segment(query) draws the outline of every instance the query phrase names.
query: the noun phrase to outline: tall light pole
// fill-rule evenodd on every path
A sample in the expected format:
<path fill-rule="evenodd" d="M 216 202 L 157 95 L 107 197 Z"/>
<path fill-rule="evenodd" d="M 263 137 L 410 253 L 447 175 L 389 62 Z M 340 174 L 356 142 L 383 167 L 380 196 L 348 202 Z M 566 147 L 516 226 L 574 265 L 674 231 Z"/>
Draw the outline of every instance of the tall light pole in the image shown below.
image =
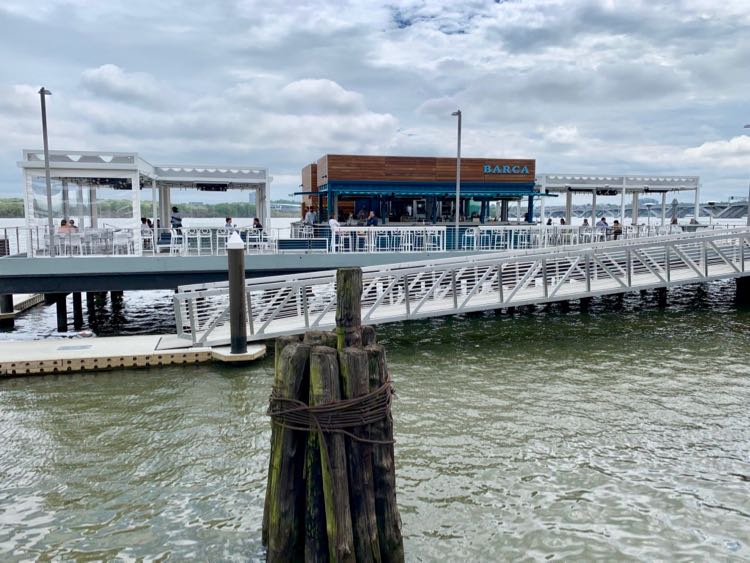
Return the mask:
<path fill-rule="evenodd" d="M 750 185 L 749 187 L 747 209 L 747 226 L 750 226 Z M 750 124 L 746 124 L 743 128 L 750 128 Z"/>
<path fill-rule="evenodd" d="M 50 170 L 46 113 L 46 102 L 45 97 L 52 94 L 42 86 L 38 92 L 40 96 L 41 104 L 42 128 L 45 164 L 46 194 L 48 213 L 49 243 L 49 253 L 50 257 L 55 257 L 55 247 L 53 243 L 54 230 Z"/>
<path fill-rule="evenodd" d="M 457 116 L 457 152 L 456 175 L 456 191 L 455 214 L 455 240 L 454 247 L 457 251 L 459 248 L 460 220 L 460 180 L 461 158 L 461 136 L 462 114 L 460 109 L 452 113 L 452 116 Z"/>

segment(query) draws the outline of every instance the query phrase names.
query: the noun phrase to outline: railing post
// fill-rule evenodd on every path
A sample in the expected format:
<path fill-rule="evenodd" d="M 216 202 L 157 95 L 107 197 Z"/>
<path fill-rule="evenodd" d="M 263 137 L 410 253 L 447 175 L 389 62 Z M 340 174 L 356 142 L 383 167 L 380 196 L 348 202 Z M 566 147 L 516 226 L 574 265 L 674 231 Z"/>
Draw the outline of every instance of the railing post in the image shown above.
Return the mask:
<path fill-rule="evenodd" d="M 671 282 L 671 264 L 670 266 L 671 260 L 670 246 L 668 243 L 665 247 L 665 260 L 666 264 L 667 282 Z"/>
<path fill-rule="evenodd" d="M 543 293 L 545 298 L 549 297 L 548 296 L 548 283 L 547 266 L 547 262 L 546 258 L 542 258 L 543 281 Z"/>
<path fill-rule="evenodd" d="M 591 271 L 590 258 L 588 253 L 584 254 L 585 258 L 585 262 L 586 284 L 586 289 L 587 293 L 591 293 Z"/>
<path fill-rule="evenodd" d="M 707 247 L 707 243 L 705 240 L 701 242 L 701 258 L 703 262 L 704 268 L 704 276 L 707 277 L 709 276 L 708 252 Z"/>
<path fill-rule="evenodd" d="M 456 276 L 455 271 L 453 268 L 451 271 L 451 283 L 453 299 L 454 306 L 454 310 L 458 310 L 458 304 L 456 282 Z"/>
<path fill-rule="evenodd" d="M 632 287 L 632 252 L 629 248 L 626 252 L 626 267 L 627 283 L 628 287 Z"/>
<path fill-rule="evenodd" d="M 405 300 L 406 316 L 407 320 L 410 316 L 411 311 L 410 310 L 409 286 L 408 279 L 408 275 L 404 274 L 403 278 L 404 290 Z"/>

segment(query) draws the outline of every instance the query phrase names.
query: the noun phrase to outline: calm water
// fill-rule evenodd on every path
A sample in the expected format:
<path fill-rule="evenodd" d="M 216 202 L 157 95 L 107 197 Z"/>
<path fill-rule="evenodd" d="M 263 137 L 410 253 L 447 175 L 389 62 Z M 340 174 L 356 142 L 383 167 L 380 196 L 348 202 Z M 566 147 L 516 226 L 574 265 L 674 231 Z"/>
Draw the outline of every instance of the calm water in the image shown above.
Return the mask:
<path fill-rule="evenodd" d="M 508 316 L 495 314 L 392 325 L 379 328 L 398 390 L 395 407 L 399 499 L 409 561 L 678 559 L 703 560 L 750 559 L 750 310 L 734 306 L 732 282 L 670 292 L 669 307 L 660 310 L 651 294 L 594 300 L 590 314 L 580 314 L 575 302 L 568 313 L 556 306 Z M 4 441 L 0 456 L 0 560 L 27 559 L 169 559 L 236 560 L 261 559 L 260 531 L 270 428 L 264 413 L 272 378 L 270 358 L 247 369 L 214 365 L 5 380 L 0 382 L 0 432 Z M 107 304 L 99 317 L 116 318 L 116 331 L 158 330 L 169 316 L 169 294 L 126 294 L 124 309 L 114 313 Z M 41 334 L 55 323 L 53 309 L 33 311 L 18 325 Z"/>

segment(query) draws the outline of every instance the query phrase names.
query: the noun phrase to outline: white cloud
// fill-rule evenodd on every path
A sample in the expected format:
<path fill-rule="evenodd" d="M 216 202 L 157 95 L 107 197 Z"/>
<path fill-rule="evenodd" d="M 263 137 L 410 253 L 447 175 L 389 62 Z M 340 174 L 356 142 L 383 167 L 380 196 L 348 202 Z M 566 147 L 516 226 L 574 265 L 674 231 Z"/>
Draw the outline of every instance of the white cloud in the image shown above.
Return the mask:
<path fill-rule="evenodd" d="M 165 104 L 168 94 L 154 77 L 144 72 L 126 72 L 118 66 L 113 64 L 105 64 L 98 67 L 84 70 L 82 74 L 82 82 L 85 88 L 95 95 L 104 98 L 128 103 L 156 105 L 161 106 Z"/>
<path fill-rule="evenodd" d="M 746 102 L 750 74 L 742 72 L 750 55 L 750 8 L 746 0 L 701 0 L 612 2 L 589 0 L 531 0 L 515 2 L 393 0 L 379 5 L 364 0 L 291 2 L 170 0 L 155 2 L 144 0 L 48 0 L 33 6 L 19 0 L 7 0 L 0 5 L 0 45 L 4 52 L 0 85 L 0 193 L 19 193 L 17 160 L 23 147 L 40 146 L 37 82 L 42 75 L 53 95 L 49 102 L 50 141 L 53 148 L 136 150 L 152 161 L 267 165 L 278 180 L 274 189 L 283 196 L 297 188 L 299 169 L 327 152 L 454 155 L 455 149 L 455 108 L 462 108 L 464 153 L 474 156 L 536 157 L 539 171 L 672 174 L 699 174 L 710 197 L 745 194 L 744 172 L 750 169 L 750 139 L 740 135 L 742 124 L 750 121 Z M 46 42 L 27 43 L 27 37 L 46 38 Z"/>

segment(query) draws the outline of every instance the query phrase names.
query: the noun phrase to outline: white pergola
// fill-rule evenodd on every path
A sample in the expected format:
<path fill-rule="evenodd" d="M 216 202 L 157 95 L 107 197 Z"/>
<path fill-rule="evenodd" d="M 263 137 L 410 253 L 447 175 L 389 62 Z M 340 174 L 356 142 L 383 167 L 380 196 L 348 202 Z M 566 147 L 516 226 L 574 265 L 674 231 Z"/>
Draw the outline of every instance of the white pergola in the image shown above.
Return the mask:
<path fill-rule="evenodd" d="M 140 226 L 142 200 L 151 200 L 154 225 L 158 218 L 163 227 L 169 227 L 171 212 L 171 189 L 195 189 L 209 191 L 255 191 L 257 215 L 262 224 L 269 224 L 270 212 L 269 192 L 271 179 L 266 168 L 253 166 L 152 165 L 135 153 L 76 151 L 49 151 L 51 179 L 61 181 L 60 205 L 60 217 L 54 217 L 55 221 L 77 215 L 80 225 L 97 228 L 98 224 L 96 197 L 97 187 L 101 186 L 130 191 L 132 210 L 132 229 Z M 26 226 L 46 226 L 48 219 L 46 204 L 46 185 L 40 194 L 39 181 L 44 185 L 45 169 L 43 150 L 23 150 L 23 159 L 17 164 L 23 171 Z M 39 216 L 35 202 L 43 202 L 44 216 Z M 76 191 L 75 203 L 71 204 L 70 189 L 71 184 Z M 142 190 L 150 190 L 150 198 L 142 198 Z M 82 224 L 85 218 L 89 225 Z"/>
<path fill-rule="evenodd" d="M 592 198 L 592 216 L 596 218 L 597 195 L 620 195 L 620 214 L 624 222 L 626 197 L 628 193 L 632 194 L 632 223 L 636 225 L 638 217 L 638 202 L 640 194 L 661 194 L 661 223 L 664 224 L 666 215 L 666 194 L 670 192 L 691 191 L 695 192 L 694 198 L 695 206 L 695 217 L 699 217 L 700 205 L 700 178 L 696 176 L 659 176 L 560 174 L 541 174 L 536 178 L 537 189 L 542 193 L 566 193 L 565 217 L 570 224 L 572 212 L 572 197 L 574 193 L 589 193 Z M 541 212 L 543 217 L 544 209 L 544 197 L 541 197 Z"/>

